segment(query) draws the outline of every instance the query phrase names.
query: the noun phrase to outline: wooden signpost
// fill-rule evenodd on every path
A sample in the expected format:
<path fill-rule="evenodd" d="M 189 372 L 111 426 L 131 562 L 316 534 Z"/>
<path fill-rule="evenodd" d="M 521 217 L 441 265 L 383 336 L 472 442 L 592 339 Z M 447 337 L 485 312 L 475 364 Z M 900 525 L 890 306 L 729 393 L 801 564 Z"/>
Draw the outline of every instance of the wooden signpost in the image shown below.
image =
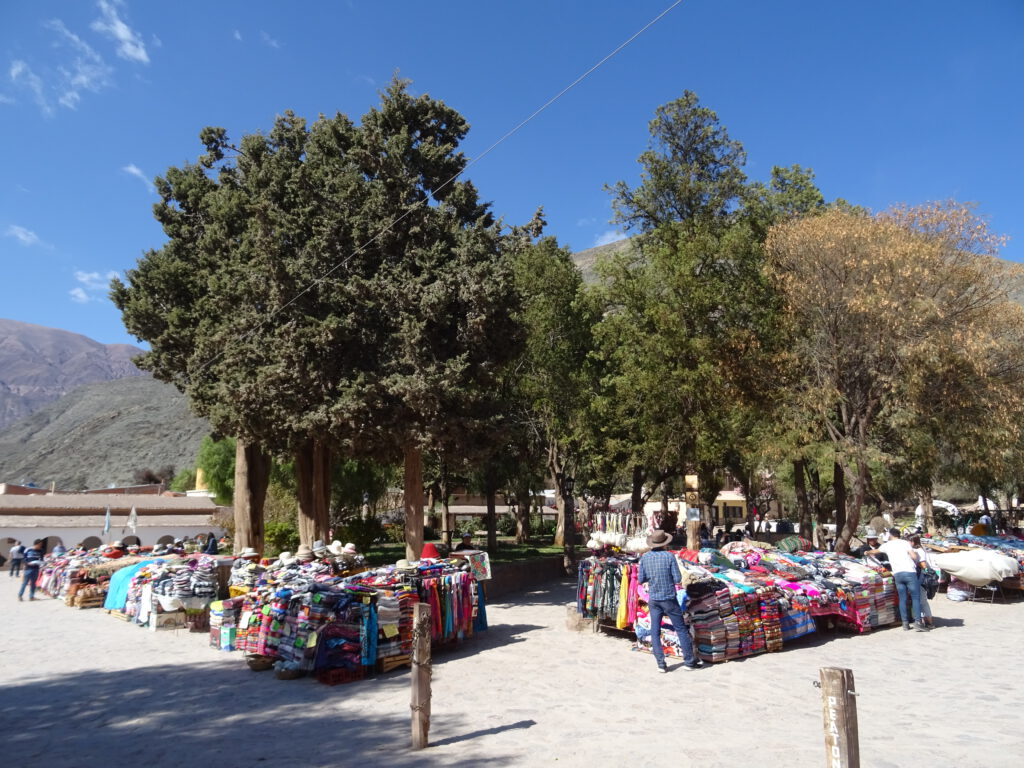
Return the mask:
<path fill-rule="evenodd" d="M 853 671 L 846 668 L 826 667 L 820 669 L 820 685 L 822 696 L 826 753 L 827 757 L 826 764 L 829 768 L 860 768 L 858 728 Z"/>
<path fill-rule="evenodd" d="M 421 749 L 428 746 L 431 704 L 431 610 L 429 604 L 417 603 L 414 608 L 411 689 L 412 731 L 412 749 Z"/>

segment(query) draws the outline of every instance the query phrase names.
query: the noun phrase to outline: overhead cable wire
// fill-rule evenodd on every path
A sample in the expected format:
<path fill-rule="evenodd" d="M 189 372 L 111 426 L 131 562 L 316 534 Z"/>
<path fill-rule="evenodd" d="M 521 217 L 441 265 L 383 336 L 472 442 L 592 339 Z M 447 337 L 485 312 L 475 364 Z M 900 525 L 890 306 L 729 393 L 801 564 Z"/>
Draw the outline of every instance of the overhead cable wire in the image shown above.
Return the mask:
<path fill-rule="evenodd" d="M 431 196 L 453 183 L 470 168 L 523 128 L 606 63 L 683 2 L 683 0 L 675 0 L 670 5 L 549 99 L 543 104 L 472 159 L 458 172 L 445 181 L 432 192 Z M 268 322 L 327 279 L 334 273 L 390 231 L 399 223 L 427 201 L 424 199 L 415 203 L 405 212 L 391 221 L 381 229 L 370 239 L 354 250 L 325 273 L 311 282 L 287 302 L 274 310 L 249 331 L 238 337 L 235 342 L 243 342 Z M 193 375 L 201 372 L 226 353 L 223 349 L 198 368 Z"/>

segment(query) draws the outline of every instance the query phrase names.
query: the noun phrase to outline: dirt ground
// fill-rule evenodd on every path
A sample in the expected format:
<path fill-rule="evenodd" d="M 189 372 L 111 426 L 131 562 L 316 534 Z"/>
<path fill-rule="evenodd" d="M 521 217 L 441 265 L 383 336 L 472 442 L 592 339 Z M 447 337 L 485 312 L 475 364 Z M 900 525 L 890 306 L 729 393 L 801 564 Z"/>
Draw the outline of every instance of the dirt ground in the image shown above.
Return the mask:
<path fill-rule="evenodd" d="M 850 667 L 855 674 L 862 766 L 956 766 L 962 768 L 1018 767 L 1024 755 L 1024 674 L 1018 649 L 1024 635 L 1024 603 L 951 603 L 941 594 L 932 602 L 938 628 L 928 634 L 889 629 L 861 636 L 821 633 L 798 640 L 784 651 L 690 672 L 678 667 L 660 676 L 650 655 L 632 652 L 626 639 L 565 629 L 566 605 L 573 597 L 572 583 L 563 582 L 489 606 L 490 629 L 456 651 L 435 655 L 431 747 L 418 753 L 410 750 L 409 672 L 402 670 L 354 684 L 330 687 L 309 678 L 282 682 L 270 672 L 250 672 L 239 654 L 210 650 L 205 635 L 176 631 L 153 632 L 114 619 L 101 610 L 75 610 L 51 599 L 17 602 L 16 580 L 0 572 L 0 606 L 4 637 L 0 651 L 0 727 L 5 765 L 58 768 L 115 765 L 234 767 L 273 764 L 288 766 L 586 766 L 597 765 L 734 767 L 755 764 L 794 767 L 826 766 L 818 670 L 825 666 Z"/>

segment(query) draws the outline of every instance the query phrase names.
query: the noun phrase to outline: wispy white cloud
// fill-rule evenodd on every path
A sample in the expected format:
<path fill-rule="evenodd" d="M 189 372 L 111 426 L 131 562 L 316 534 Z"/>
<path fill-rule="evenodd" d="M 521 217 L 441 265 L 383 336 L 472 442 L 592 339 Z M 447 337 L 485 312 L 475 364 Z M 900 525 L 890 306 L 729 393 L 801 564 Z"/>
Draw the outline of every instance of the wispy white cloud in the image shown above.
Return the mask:
<path fill-rule="evenodd" d="M 29 246 L 42 245 L 42 242 L 36 233 L 24 227 L 17 225 L 9 225 L 4 233 L 6 237 L 12 237 L 19 241 L 22 246 Z"/>
<path fill-rule="evenodd" d="M 59 66 L 57 70 L 59 74 L 59 83 L 56 87 L 59 93 L 58 103 L 70 109 L 75 109 L 81 100 L 81 93 L 85 91 L 96 92 L 110 85 L 113 70 L 94 49 L 78 36 L 66 28 L 61 20 L 49 21 L 45 26 L 57 33 L 60 43 L 65 44 L 73 51 L 73 57 L 67 66 Z"/>
<path fill-rule="evenodd" d="M 91 291 L 103 290 L 107 288 L 111 280 L 120 274 L 116 271 L 109 271 L 103 275 L 98 272 L 87 272 L 78 270 L 74 272 L 75 280 L 85 289 Z"/>
<path fill-rule="evenodd" d="M 578 227 L 585 227 L 592 226 L 597 224 L 597 219 L 593 217 L 585 217 L 577 220 L 576 225 Z"/>
<path fill-rule="evenodd" d="M 9 70 L 10 81 L 17 86 L 25 87 L 31 92 L 36 103 L 45 115 L 51 115 L 54 110 L 46 96 L 43 80 L 31 68 L 27 63 L 21 60 L 13 60 Z"/>
<path fill-rule="evenodd" d="M 74 279 L 80 284 L 68 290 L 73 302 L 80 303 L 87 303 L 91 301 L 100 301 L 105 298 L 111 280 L 120 274 L 116 271 L 109 271 L 102 275 L 98 272 L 87 272 L 79 270 L 74 272 Z"/>
<path fill-rule="evenodd" d="M 596 237 L 592 247 L 597 247 L 609 244 L 627 238 L 624 233 L 614 230 L 608 230 Z"/>
<path fill-rule="evenodd" d="M 279 41 L 272 37 L 265 31 L 261 31 L 261 38 L 264 44 L 272 48 L 277 49 L 281 47 L 281 45 Z"/>
<path fill-rule="evenodd" d="M 119 15 L 119 9 L 123 8 L 122 0 L 98 0 L 97 5 L 101 13 L 101 18 L 94 20 L 91 25 L 91 29 L 112 38 L 117 44 L 117 55 L 121 58 L 145 64 L 149 64 L 149 58 L 143 41 L 139 33 L 132 29 Z"/>
<path fill-rule="evenodd" d="M 0 93 L 0 104 L 12 104 L 16 103 L 15 99 L 9 97 L 4 94 Z"/>
<path fill-rule="evenodd" d="M 233 32 L 233 38 L 237 41 L 242 41 L 243 37 L 241 33 L 237 28 Z"/>
<path fill-rule="evenodd" d="M 133 164 L 126 165 L 120 169 L 127 174 L 139 179 L 144 183 L 148 191 L 153 192 L 154 188 L 152 183 L 146 174 L 137 166 Z"/>
<path fill-rule="evenodd" d="M 368 75 L 364 74 L 358 74 L 354 76 L 357 81 L 362 82 L 371 86 L 372 87 L 377 87 L 377 81 L 372 77 Z"/>

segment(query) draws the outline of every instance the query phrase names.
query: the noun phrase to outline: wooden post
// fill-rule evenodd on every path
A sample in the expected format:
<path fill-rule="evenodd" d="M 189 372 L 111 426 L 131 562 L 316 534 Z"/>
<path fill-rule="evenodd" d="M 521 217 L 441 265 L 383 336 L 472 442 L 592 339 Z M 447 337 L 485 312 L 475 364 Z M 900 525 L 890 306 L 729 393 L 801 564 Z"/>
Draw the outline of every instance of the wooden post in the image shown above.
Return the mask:
<path fill-rule="evenodd" d="M 700 520 L 687 520 L 686 523 L 687 548 L 693 550 L 699 551 L 701 547 L 700 540 Z"/>
<path fill-rule="evenodd" d="M 828 768 L 860 768 L 858 727 L 853 672 L 847 668 L 826 667 L 820 669 L 820 685 L 822 693 L 825 741 Z"/>
<path fill-rule="evenodd" d="M 431 699 L 431 610 L 429 604 L 417 603 L 414 608 L 412 666 L 411 682 L 412 740 L 412 749 L 420 749 L 427 747 L 430 723 Z"/>

